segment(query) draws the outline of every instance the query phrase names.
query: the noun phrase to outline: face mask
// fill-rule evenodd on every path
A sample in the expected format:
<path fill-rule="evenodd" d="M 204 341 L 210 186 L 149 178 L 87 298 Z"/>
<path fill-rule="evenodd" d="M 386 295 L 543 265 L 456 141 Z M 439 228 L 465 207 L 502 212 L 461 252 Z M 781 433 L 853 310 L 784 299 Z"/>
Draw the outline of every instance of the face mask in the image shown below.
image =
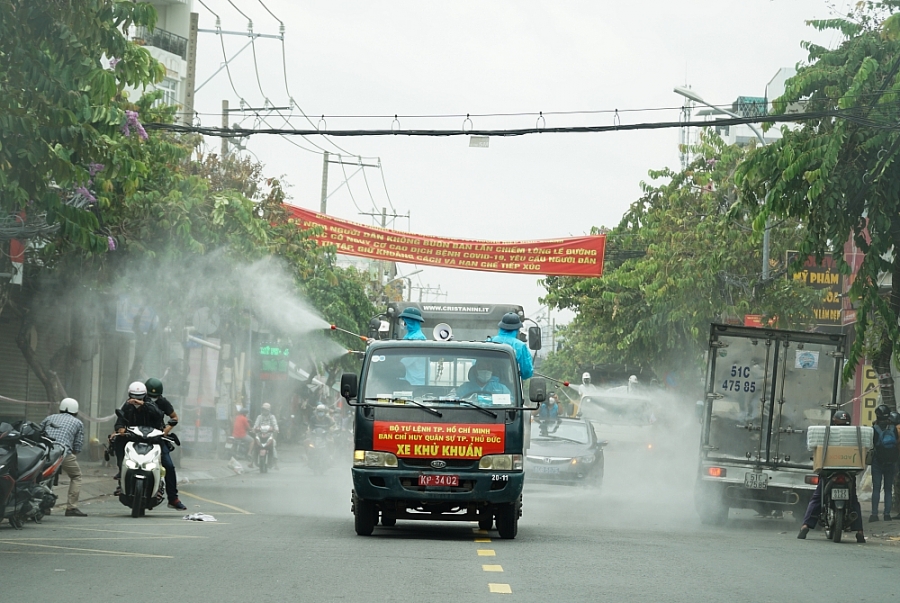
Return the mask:
<path fill-rule="evenodd" d="M 477 380 L 482 383 L 485 383 L 491 379 L 492 375 L 492 371 L 488 370 L 477 370 L 476 372 Z"/>

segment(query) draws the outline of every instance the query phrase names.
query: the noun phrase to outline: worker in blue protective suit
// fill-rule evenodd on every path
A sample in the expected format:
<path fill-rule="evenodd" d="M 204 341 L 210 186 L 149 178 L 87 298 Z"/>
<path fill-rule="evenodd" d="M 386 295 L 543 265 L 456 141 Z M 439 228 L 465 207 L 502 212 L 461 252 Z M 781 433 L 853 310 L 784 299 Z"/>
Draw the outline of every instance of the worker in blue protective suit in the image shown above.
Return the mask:
<path fill-rule="evenodd" d="M 500 382 L 500 377 L 501 371 L 494 360 L 488 359 L 480 359 L 469 369 L 468 376 L 468 381 L 460 386 L 457 392 L 457 398 L 465 398 L 475 393 L 488 395 L 495 394 L 510 394 L 510 389 Z"/>
<path fill-rule="evenodd" d="M 421 324 L 425 321 L 419 309 L 412 307 L 407 307 L 399 316 L 401 324 L 405 327 L 406 333 L 403 338 L 405 340 L 426 340 L 426 337 L 421 330 Z M 401 361 L 406 368 L 406 374 L 405 379 L 412 385 L 425 385 L 426 369 L 426 360 L 423 356 L 413 358 L 403 358 Z"/>
<path fill-rule="evenodd" d="M 515 352 L 521 377 L 524 380 L 533 377 L 533 363 L 530 351 L 526 343 L 518 339 L 517 335 L 523 324 L 518 314 L 511 312 L 504 315 L 499 325 L 499 331 L 497 335 L 490 339 L 490 341 L 507 344 L 511 346 Z"/>

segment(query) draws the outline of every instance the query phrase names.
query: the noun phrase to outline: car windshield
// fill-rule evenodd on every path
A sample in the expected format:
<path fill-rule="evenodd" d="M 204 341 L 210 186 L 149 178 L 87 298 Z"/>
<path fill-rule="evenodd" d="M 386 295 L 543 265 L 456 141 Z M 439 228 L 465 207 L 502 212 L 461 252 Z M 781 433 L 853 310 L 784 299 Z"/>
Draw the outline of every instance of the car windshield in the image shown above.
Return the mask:
<path fill-rule="evenodd" d="M 590 440 L 588 430 L 586 424 L 579 422 L 572 422 L 548 420 L 550 421 L 537 421 L 533 429 L 532 438 L 533 441 L 550 441 L 554 440 L 563 441 L 569 441 L 583 444 L 587 444 Z"/>
<path fill-rule="evenodd" d="M 411 401 L 430 406 L 447 406 L 460 405 L 460 399 L 485 407 L 512 407 L 520 405 L 515 380 L 514 361 L 511 356 L 499 350 L 457 348 L 453 346 L 445 349 L 421 348 L 395 348 L 380 350 L 372 355 L 362 387 L 362 393 L 367 402 L 400 404 Z"/>

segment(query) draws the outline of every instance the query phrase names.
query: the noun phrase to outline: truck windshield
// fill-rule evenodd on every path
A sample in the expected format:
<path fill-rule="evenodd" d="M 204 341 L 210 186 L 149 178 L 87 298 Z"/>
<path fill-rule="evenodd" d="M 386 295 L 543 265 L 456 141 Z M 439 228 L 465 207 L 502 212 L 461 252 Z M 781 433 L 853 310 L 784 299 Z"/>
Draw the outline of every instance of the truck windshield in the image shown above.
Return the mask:
<path fill-rule="evenodd" d="M 448 406 L 459 405 L 459 400 L 465 400 L 483 407 L 514 407 L 520 405 L 514 361 L 510 356 L 500 351 L 484 350 L 442 350 L 438 352 L 432 349 L 398 348 L 378 352 L 372 356 L 361 390 L 367 402 L 401 404 L 408 400 L 431 406 Z"/>

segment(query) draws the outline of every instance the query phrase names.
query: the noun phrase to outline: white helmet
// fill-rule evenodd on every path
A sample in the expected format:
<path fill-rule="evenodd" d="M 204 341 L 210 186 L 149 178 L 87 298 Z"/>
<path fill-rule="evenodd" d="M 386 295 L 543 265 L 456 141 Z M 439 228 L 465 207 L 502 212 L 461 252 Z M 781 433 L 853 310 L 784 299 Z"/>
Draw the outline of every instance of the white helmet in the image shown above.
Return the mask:
<path fill-rule="evenodd" d="M 147 389 L 145 384 L 139 381 L 131 383 L 128 389 L 128 394 L 130 398 L 141 399 L 145 398 L 147 394 Z"/>
<path fill-rule="evenodd" d="M 631 375 L 629 378 L 629 384 L 634 384 L 638 383 L 638 377 L 637 379 L 636 375 Z"/>
<path fill-rule="evenodd" d="M 73 398 L 64 398 L 59 405 L 59 411 L 62 412 L 72 414 L 74 415 L 78 413 L 79 407 L 77 400 Z"/>
<path fill-rule="evenodd" d="M 268 403 L 264 403 L 261 408 L 263 409 L 261 410 L 269 410 L 271 409 L 271 405 Z"/>
<path fill-rule="evenodd" d="M 591 381 L 591 377 L 589 372 L 584 372 L 582 376 L 582 382 L 585 384 L 589 384 Z"/>
<path fill-rule="evenodd" d="M 327 413 L 328 412 L 328 408 L 323 404 L 318 404 L 315 409 L 316 414 L 321 416 Z"/>

